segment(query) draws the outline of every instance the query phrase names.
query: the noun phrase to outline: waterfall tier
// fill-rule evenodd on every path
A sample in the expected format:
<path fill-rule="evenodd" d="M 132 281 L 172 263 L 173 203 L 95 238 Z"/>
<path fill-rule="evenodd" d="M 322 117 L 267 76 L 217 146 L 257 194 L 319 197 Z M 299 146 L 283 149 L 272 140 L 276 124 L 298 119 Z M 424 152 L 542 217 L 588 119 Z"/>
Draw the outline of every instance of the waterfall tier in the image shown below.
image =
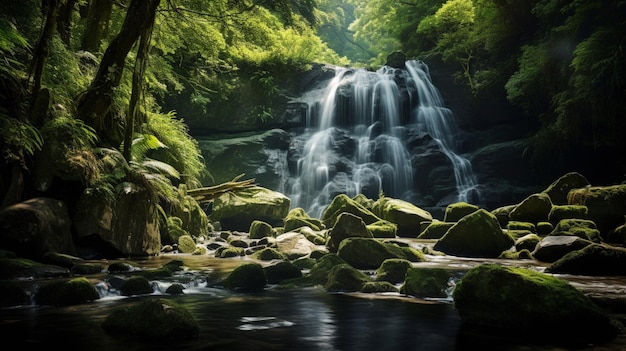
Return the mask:
<path fill-rule="evenodd" d="M 319 216 L 336 195 L 343 193 L 351 197 L 361 194 L 376 200 L 380 194 L 419 203 L 424 184 L 419 167 L 428 167 L 424 159 L 434 155 L 413 152 L 411 146 L 417 142 L 433 144 L 438 153 L 446 156 L 456 184 L 456 191 L 447 197 L 448 202 L 461 201 L 476 202 L 479 196 L 475 177 L 469 160 L 457 153 L 459 131 L 452 112 L 446 108 L 436 87 L 432 84 L 428 68 L 422 61 L 408 60 L 404 69 L 398 69 L 385 66 L 374 72 L 365 70 L 334 67 L 335 75 L 322 90 L 308 94 L 304 97 L 308 103 L 307 124 L 304 133 L 293 139 L 287 157 L 287 167 L 291 175 L 285 178 L 284 191 L 292 200 L 292 207 L 302 207 L 312 216 Z"/>

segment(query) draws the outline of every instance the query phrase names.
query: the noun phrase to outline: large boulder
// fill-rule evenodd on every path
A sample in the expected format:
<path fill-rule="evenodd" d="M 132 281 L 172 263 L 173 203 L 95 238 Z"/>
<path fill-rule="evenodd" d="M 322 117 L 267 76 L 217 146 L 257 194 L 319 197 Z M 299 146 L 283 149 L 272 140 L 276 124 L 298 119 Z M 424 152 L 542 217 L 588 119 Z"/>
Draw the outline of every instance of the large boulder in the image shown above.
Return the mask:
<path fill-rule="evenodd" d="M 99 255 L 107 257 L 134 256 L 149 256 L 159 254 L 162 246 L 161 241 L 158 208 L 146 191 L 119 194 L 113 203 L 108 203 L 101 195 L 84 193 L 81 197 L 77 206 L 78 209 L 74 223 L 78 239 L 77 244 L 91 255 Z"/>
<path fill-rule="evenodd" d="M 267 284 L 267 277 L 264 269 L 260 264 L 254 263 L 248 263 L 237 267 L 222 281 L 223 286 L 230 290 L 241 292 L 262 292 Z"/>
<path fill-rule="evenodd" d="M 326 227 L 330 228 L 334 226 L 337 219 L 341 214 L 346 212 L 361 218 L 365 224 L 371 224 L 379 221 L 382 219 L 358 202 L 350 198 L 344 194 L 339 194 L 333 198 L 332 202 L 328 205 L 322 214 L 321 219 L 324 223 Z"/>
<path fill-rule="evenodd" d="M 488 330 L 491 335 L 508 335 L 521 337 L 527 342 L 536 338 L 556 343 L 568 342 L 582 345 L 609 340 L 617 335 L 620 330 L 619 324 L 589 298 L 566 281 L 547 274 L 524 268 L 506 267 L 495 264 L 482 264 L 468 271 L 457 284 L 453 292 L 454 303 L 463 322 L 469 325 Z"/>
<path fill-rule="evenodd" d="M 359 217 L 345 211 L 338 216 L 334 226 L 329 232 L 329 236 L 328 247 L 331 252 L 336 252 L 341 242 L 347 238 L 353 237 L 374 238 L 371 232 L 367 227 L 364 221 Z"/>
<path fill-rule="evenodd" d="M 352 266 L 359 269 L 377 269 L 385 260 L 395 258 L 400 258 L 415 262 L 420 261 L 426 261 L 425 256 L 419 251 L 406 247 L 401 247 L 395 244 L 383 242 L 377 239 L 363 238 L 348 238 L 342 241 L 337 252 L 337 255 Z"/>
<path fill-rule="evenodd" d="M 282 226 L 283 218 L 289 213 L 290 201 L 288 197 L 281 193 L 258 186 L 251 186 L 222 194 L 214 200 L 212 211 L 209 216 L 210 221 L 219 221 L 225 230 L 248 231 L 252 222 L 255 220 L 263 221 L 273 226 Z"/>
<path fill-rule="evenodd" d="M 568 253 L 574 251 L 579 250 L 593 243 L 594 242 L 572 235 L 551 235 L 542 239 L 536 244 L 534 249 L 532 252 L 533 257 L 539 261 L 551 263 L 556 261 Z"/>
<path fill-rule="evenodd" d="M 518 221 L 536 223 L 548 220 L 552 207 L 552 203 L 550 197 L 545 193 L 537 193 L 529 196 L 517 205 L 509 214 L 509 220 Z"/>
<path fill-rule="evenodd" d="M 626 184 L 610 186 L 592 186 L 580 189 L 573 189 L 569 192 L 568 199 L 568 204 L 573 205 L 585 205 L 588 209 L 588 218 L 594 222 L 602 235 L 606 235 L 610 231 L 623 224 L 626 214 Z"/>
<path fill-rule="evenodd" d="M 450 204 L 446 207 L 444 215 L 444 222 L 455 222 L 459 220 L 465 216 L 474 212 L 481 208 L 476 205 L 465 202 L 455 202 L 457 203 Z"/>
<path fill-rule="evenodd" d="M 448 296 L 449 282 L 452 277 L 451 273 L 444 269 L 438 268 L 430 268 L 414 267 L 407 270 L 404 283 L 400 289 L 400 293 L 421 298 L 447 298 Z"/>
<path fill-rule="evenodd" d="M 555 262 L 550 266 L 545 269 L 547 273 L 599 276 L 626 276 L 626 249 L 602 244 L 591 244 L 579 250 L 568 253 Z"/>
<path fill-rule="evenodd" d="M 500 228 L 497 218 L 492 214 L 484 209 L 480 209 L 464 217 L 451 227 L 448 230 L 444 236 L 437 241 L 433 247 L 434 250 L 441 251 L 449 255 L 469 257 L 475 257 L 496 258 L 504 251 L 509 250 L 514 244 L 514 239 Z"/>
<path fill-rule="evenodd" d="M 275 244 L 277 250 L 286 255 L 290 259 L 296 259 L 301 257 L 308 256 L 314 251 L 321 248 L 317 245 L 309 240 L 304 234 L 293 232 L 287 232 L 276 237 Z"/>
<path fill-rule="evenodd" d="M 83 276 L 65 281 L 57 281 L 41 286 L 34 295 L 35 302 L 40 305 L 63 306 L 76 305 L 100 299 L 99 293 L 89 280 Z"/>
<path fill-rule="evenodd" d="M 571 189 L 585 188 L 591 184 L 588 181 L 584 176 L 577 172 L 569 172 L 559 178 L 547 187 L 543 192 L 547 194 L 550 198 L 552 203 L 555 205 L 568 205 L 568 195 Z"/>
<path fill-rule="evenodd" d="M 558 235 L 562 235 L 563 233 L 567 233 L 585 239 L 595 242 L 601 242 L 602 238 L 599 231 L 596 227 L 596 225 L 593 221 L 589 220 L 581 219 L 561 219 L 550 234 L 556 233 Z"/>
<path fill-rule="evenodd" d="M 433 219 L 431 213 L 414 205 L 407 201 L 385 197 L 381 197 L 374 203 L 374 212 L 381 218 L 397 225 L 397 236 L 416 238 L 420 233 L 420 223 L 426 221 L 432 221 Z"/>
<path fill-rule="evenodd" d="M 128 307 L 120 308 L 112 312 L 105 320 L 102 326 L 109 333 L 126 337 L 131 337 L 140 340 L 173 341 L 181 342 L 187 338 L 195 338 L 199 335 L 200 328 L 198 323 L 190 312 L 175 302 L 168 299 L 159 298 L 146 300 Z"/>
<path fill-rule="evenodd" d="M 77 253 L 72 237 L 70 218 L 65 204 L 61 201 L 49 198 L 37 197 L 7 207 L 0 212 L 0 239 L 3 248 L 13 251 L 21 257 L 36 259 L 41 259 L 47 252 L 59 252 L 73 255 Z"/>

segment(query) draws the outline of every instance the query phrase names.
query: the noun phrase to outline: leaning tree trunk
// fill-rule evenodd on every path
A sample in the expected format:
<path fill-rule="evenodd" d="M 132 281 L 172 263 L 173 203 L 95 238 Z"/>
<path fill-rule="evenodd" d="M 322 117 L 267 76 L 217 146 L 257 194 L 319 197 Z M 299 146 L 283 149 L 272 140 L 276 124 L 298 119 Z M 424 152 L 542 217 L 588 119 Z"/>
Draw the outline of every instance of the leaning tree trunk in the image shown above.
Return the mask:
<path fill-rule="evenodd" d="M 140 36 L 144 35 L 152 26 L 160 0 L 131 0 L 124 22 L 120 31 L 110 44 L 105 52 L 96 75 L 87 91 L 83 93 L 79 99 L 77 109 L 77 117 L 85 121 L 88 125 L 92 126 L 104 142 L 118 147 L 122 140 L 113 131 L 115 127 L 111 120 L 110 108 L 113 100 L 114 90 L 120 82 L 125 64 L 125 60 L 132 47 Z"/>

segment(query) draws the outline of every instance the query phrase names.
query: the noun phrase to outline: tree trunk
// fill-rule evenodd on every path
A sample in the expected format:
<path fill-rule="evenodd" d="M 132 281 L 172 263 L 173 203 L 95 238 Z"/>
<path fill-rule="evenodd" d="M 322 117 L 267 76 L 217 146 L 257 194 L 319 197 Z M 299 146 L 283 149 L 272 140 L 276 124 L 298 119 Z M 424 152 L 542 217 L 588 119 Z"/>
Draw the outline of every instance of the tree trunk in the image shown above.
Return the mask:
<path fill-rule="evenodd" d="M 160 0 L 131 0 L 124 22 L 120 31 L 110 44 L 105 52 L 96 75 L 87 91 L 82 94 L 78 101 L 77 112 L 77 117 L 81 119 L 94 128 L 104 142 L 117 147 L 121 141 L 111 130 L 115 129 L 111 120 L 110 108 L 113 100 L 114 89 L 119 85 L 125 64 L 125 60 L 132 47 L 139 37 L 145 33 L 152 26 Z"/>
<path fill-rule="evenodd" d="M 112 11 L 113 0 L 94 0 L 89 4 L 89 8 L 87 16 L 85 29 L 81 44 L 81 49 L 86 51 L 95 52 L 99 51 L 102 39 L 106 34 L 108 30 Z"/>
<path fill-rule="evenodd" d="M 42 7 L 45 11 L 46 17 L 43 29 L 37 45 L 35 49 L 29 70 L 28 81 L 32 94 L 32 102 L 36 101 L 41 85 L 43 70 L 49 54 L 49 49 L 54 30 L 54 25 L 60 8 L 63 3 L 63 0 L 44 0 L 42 3 Z"/>
<path fill-rule="evenodd" d="M 126 160 L 131 160 L 131 153 L 134 130 L 135 123 L 140 122 L 138 119 L 141 113 L 140 104 L 141 98 L 144 91 L 144 75 L 148 57 L 153 26 L 151 26 L 142 34 L 137 54 L 133 75 L 132 91 L 129 105 L 129 109 L 125 125 L 124 147 L 123 154 Z"/>
<path fill-rule="evenodd" d="M 74 7 L 78 0 L 68 0 L 60 7 L 57 19 L 57 31 L 61 39 L 66 47 L 70 47 L 71 34 L 72 16 L 74 9 Z"/>

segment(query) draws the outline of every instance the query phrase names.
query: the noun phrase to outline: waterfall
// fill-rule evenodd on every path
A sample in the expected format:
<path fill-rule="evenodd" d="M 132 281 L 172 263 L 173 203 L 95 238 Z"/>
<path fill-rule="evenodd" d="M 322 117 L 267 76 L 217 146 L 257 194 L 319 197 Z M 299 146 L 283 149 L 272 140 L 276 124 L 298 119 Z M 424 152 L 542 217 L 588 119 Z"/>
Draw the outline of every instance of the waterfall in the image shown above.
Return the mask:
<path fill-rule="evenodd" d="M 307 97 L 308 109 L 306 129 L 302 135 L 294 139 L 290 152 L 293 166 L 289 168 L 296 174 L 284 187 L 286 193 L 292 200 L 292 207 L 303 207 L 310 215 L 318 217 L 337 194 L 343 193 L 351 197 L 361 193 L 374 200 L 382 193 L 386 196 L 408 200 L 415 196 L 412 158 L 420 155 L 410 155 L 405 144 L 409 135 L 422 133 L 430 135 L 437 143 L 441 151 L 450 159 L 454 171 L 459 201 L 468 201 L 468 194 L 477 194 L 476 183 L 469 160 L 455 153 L 454 138 L 458 131 L 452 112 L 443 105 L 441 97 L 431 82 L 427 67 L 422 61 L 406 61 L 406 69 L 398 69 L 385 66 L 374 72 L 363 69 L 353 69 L 334 67 L 335 74 L 323 90 Z"/>

